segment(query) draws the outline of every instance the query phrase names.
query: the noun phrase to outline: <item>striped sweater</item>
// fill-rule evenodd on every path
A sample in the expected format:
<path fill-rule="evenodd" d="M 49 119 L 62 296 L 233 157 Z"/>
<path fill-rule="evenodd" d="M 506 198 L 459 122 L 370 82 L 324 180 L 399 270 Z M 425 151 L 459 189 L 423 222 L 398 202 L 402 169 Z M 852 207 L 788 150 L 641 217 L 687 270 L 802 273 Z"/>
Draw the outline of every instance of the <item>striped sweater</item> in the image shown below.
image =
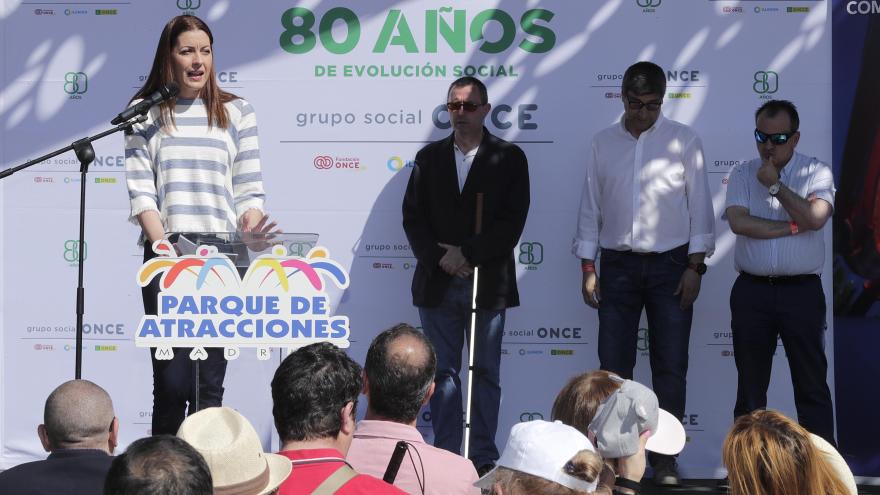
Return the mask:
<path fill-rule="evenodd" d="M 151 210 L 158 212 L 166 232 L 235 232 L 238 218 L 249 209 L 263 210 L 265 196 L 262 182 L 256 118 L 252 106 L 244 100 L 238 99 L 225 104 L 229 117 L 229 128 L 208 127 L 206 109 L 202 101 L 178 99 L 174 109 L 175 126 L 163 126 L 159 106 L 153 107 L 144 123 L 135 125 L 125 139 L 125 170 L 131 205 L 130 220 L 136 224 L 139 213 Z"/>

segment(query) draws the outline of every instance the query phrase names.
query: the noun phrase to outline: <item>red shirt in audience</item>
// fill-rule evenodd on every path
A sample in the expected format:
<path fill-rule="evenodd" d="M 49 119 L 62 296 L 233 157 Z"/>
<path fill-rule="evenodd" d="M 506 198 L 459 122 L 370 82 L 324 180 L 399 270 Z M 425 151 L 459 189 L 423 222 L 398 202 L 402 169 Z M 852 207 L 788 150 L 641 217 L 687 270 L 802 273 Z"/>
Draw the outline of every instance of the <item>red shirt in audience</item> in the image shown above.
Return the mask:
<path fill-rule="evenodd" d="M 311 450 L 298 450 L 282 451 L 278 453 L 289 458 L 293 463 L 293 469 L 290 475 L 279 488 L 278 495 L 309 495 L 330 475 L 345 464 L 344 457 L 340 452 L 334 449 L 315 449 Z M 382 494 L 399 495 L 406 495 L 403 491 L 380 480 L 364 474 L 358 474 L 339 489 L 336 493 L 340 495 Z"/>

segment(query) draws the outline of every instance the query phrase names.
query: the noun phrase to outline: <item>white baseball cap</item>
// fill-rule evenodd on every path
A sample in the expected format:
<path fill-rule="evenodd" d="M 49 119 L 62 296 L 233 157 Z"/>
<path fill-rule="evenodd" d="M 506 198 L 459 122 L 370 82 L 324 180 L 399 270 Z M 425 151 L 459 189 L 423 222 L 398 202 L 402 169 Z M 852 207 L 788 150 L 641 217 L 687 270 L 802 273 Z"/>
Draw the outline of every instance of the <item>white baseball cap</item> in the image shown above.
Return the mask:
<path fill-rule="evenodd" d="M 502 467 L 518 471 L 552 481 L 574 490 L 592 492 L 596 490 L 599 481 L 588 482 L 567 473 L 566 467 L 571 459 L 581 450 L 596 451 L 589 439 L 576 429 L 559 421 L 551 422 L 536 420 L 517 424 L 513 426 L 506 446 L 494 468 L 476 482 L 473 485 L 488 490 L 494 485 L 497 468 Z"/>

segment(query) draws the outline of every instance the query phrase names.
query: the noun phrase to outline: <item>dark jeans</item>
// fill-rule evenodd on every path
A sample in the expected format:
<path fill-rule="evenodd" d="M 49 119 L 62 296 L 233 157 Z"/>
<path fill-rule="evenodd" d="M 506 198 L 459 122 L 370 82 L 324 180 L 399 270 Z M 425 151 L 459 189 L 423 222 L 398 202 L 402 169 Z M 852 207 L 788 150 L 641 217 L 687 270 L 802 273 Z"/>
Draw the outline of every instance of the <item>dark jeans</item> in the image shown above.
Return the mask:
<path fill-rule="evenodd" d="M 781 337 L 790 368 L 799 423 L 809 431 L 836 445 L 834 438 L 833 408 L 830 391 L 826 381 L 827 367 L 824 345 L 826 306 L 820 278 L 816 276 L 802 277 L 783 283 L 773 283 L 742 273 L 734 283 L 730 297 L 732 337 L 738 377 L 737 395 L 734 416 L 740 416 L 766 407 L 773 357 L 777 349 L 777 339 Z"/>
<path fill-rule="evenodd" d="M 601 303 L 598 311 L 599 321 L 598 351 L 601 369 L 614 372 L 624 378 L 631 379 L 637 356 L 637 344 L 640 318 L 644 308 L 648 321 L 648 340 L 653 389 L 658 398 L 659 406 L 679 418 L 683 417 L 685 409 L 689 338 L 693 312 L 692 308 L 680 310 L 680 295 L 673 295 L 688 264 L 688 244 L 666 252 L 643 254 L 602 249 L 600 261 L 600 283 Z M 670 457 L 653 454 L 648 456 L 652 465 L 667 461 Z"/>
<path fill-rule="evenodd" d="M 195 413 L 196 382 L 198 385 L 199 409 L 221 406 L 224 389 L 222 385 L 225 375 L 227 363 L 221 348 L 207 348 L 208 358 L 198 362 L 198 379 L 196 375 L 196 364 L 189 358 L 190 348 L 174 348 L 174 357 L 170 360 L 156 360 L 154 347 L 150 349 L 153 371 L 153 397 L 152 434 L 176 434 L 188 411 L 188 403 L 192 405 L 189 409 L 190 414 Z M 159 279 L 158 275 L 148 286 L 142 288 L 142 294 L 145 314 L 157 315 L 157 296 L 159 292 Z M 149 246 L 144 246 L 144 263 L 156 256 Z"/>
<path fill-rule="evenodd" d="M 419 313 L 424 332 L 433 344 L 437 355 L 437 371 L 435 377 L 435 391 L 430 401 L 434 438 L 434 445 L 457 454 L 461 453 L 463 430 L 463 405 L 460 378 L 462 348 L 469 336 L 471 314 L 472 284 L 471 279 L 454 278 L 439 307 L 419 307 Z M 476 467 L 492 463 L 500 457 L 495 441 L 501 393 L 500 382 L 500 352 L 506 311 L 478 310 L 475 334 L 473 388 L 469 457 Z"/>

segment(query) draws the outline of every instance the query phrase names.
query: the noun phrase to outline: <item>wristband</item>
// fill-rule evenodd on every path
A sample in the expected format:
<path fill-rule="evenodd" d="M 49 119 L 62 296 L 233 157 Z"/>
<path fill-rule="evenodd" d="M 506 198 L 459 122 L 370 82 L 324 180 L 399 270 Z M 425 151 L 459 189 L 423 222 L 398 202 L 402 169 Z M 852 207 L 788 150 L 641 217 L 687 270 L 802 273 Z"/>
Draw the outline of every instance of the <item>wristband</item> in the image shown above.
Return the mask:
<path fill-rule="evenodd" d="M 582 272 L 585 273 L 595 273 L 596 269 L 594 264 L 589 264 L 585 263 L 581 265 Z"/>
<path fill-rule="evenodd" d="M 790 232 L 792 236 L 793 236 L 799 233 L 799 229 L 797 224 L 795 221 L 791 221 L 790 224 Z"/>
<path fill-rule="evenodd" d="M 639 493 L 641 490 L 641 483 L 619 476 L 617 476 L 614 484 L 618 487 L 624 488 L 632 490 L 636 493 Z"/>

